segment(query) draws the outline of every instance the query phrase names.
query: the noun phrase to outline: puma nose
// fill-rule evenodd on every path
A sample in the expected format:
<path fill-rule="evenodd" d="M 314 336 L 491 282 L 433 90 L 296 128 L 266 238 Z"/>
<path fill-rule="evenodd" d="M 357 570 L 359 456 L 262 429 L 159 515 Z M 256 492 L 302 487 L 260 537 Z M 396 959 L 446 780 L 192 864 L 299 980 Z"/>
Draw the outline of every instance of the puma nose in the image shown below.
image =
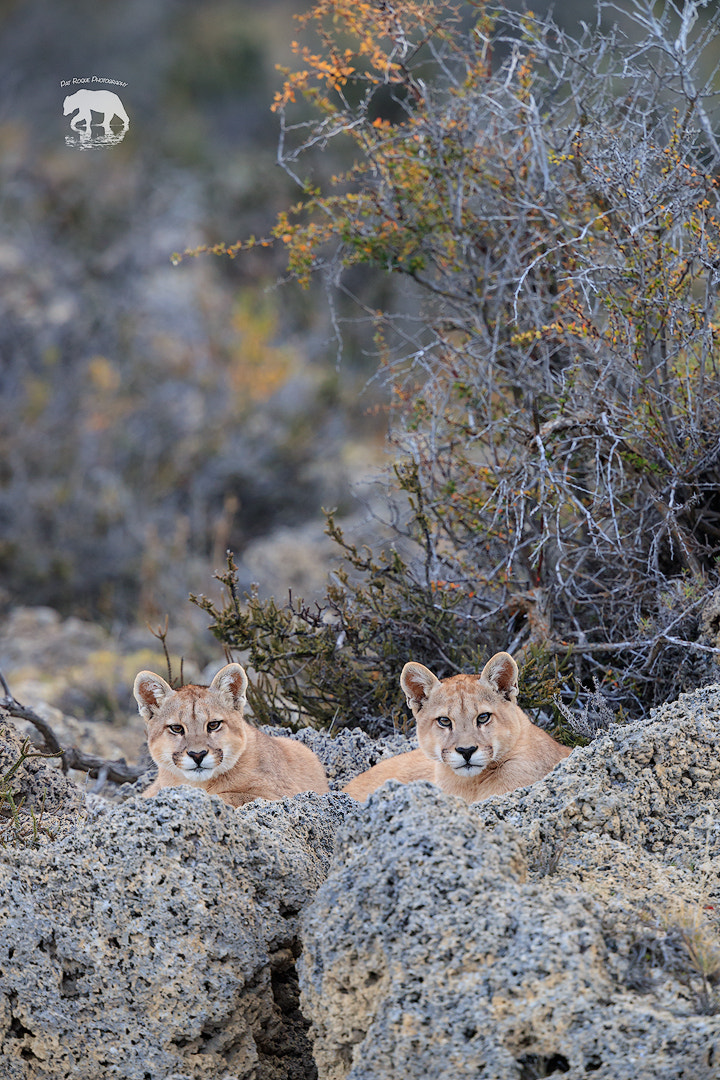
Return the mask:
<path fill-rule="evenodd" d="M 477 749 L 476 744 L 475 746 L 465 747 L 456 747 L 456 751 L 463 757 L 465 758 L 466 763 L 469 763 L 472 756 Z"/>
<path fill-rule="evenodd" d="M 196 763 L 198 765 L 200 765 L 202 761 L 207 754 L 207 750 L 193 751 L 188 750 L 187 753 Z"/>

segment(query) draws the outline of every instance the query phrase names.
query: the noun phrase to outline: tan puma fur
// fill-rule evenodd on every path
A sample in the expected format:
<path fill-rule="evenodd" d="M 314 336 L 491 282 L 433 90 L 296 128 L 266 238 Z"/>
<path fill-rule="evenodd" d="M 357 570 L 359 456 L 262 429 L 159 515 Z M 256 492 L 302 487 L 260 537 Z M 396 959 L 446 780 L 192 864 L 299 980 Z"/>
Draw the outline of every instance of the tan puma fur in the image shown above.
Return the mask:
<path fill-rule="evenodd" d="M 322 764 L 313 752 L 300 742 L 282 737 L 269 736 L 248 724 L 243 715 L 248 679 L 240 664 L 229 664 L 219 671 L 209 687 L 190 684 L 174 691 L 163 678 L 149 671 L 141 671 L 135 679 L 134 694 L 146 726 L 149 751 L 159 770 L 157 778 L 143 794 L 145 798 L 154 796 L 161 788 L 188 784 L 216 795 L 232 806 L 238 807 L 257 798 L 276 800 L 306 791 L 328 792 L 328 784 Z"/>
<path fill-rule="evenodd" d="M 381 762 L 346 785 L 345 792 L 362 801 L 386 780 L 392 778 L 405 782 L 417 779 L 431 780 L 445 791 L 472 803 L 528 785 L 545 775 L 571 752 L 534 724 L 516 704 L 518 689 L 518 668 L 509 653 L 500 652 L 491 658 L 480 675 L 458 675 L 440 681 L 426 666 L 414 662 L 406 664 L 401 675 L 401 685 L 416 721 L 420 749 Z"/>

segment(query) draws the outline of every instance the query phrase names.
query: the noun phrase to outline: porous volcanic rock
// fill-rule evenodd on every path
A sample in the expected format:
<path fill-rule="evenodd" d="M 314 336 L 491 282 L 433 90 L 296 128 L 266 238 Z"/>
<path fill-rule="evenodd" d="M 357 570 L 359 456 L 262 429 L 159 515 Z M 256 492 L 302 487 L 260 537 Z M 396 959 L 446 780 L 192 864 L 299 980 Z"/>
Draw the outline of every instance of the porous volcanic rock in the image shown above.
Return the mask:
<path fill-rule="evenodd" d="M 164 790 L 153 800 L 133 799 L 80 824 L 71 835 L 42 849 L 0 852 L 0 1053 L 3 1080 L 247 1080 L 308 1080 L 316 1074 L 298 1005 L 294 961 L 299 951 L 298 914 L 326 874 L 334 832 L 350 802 L 347 796 L 309 794 L 273 803 L 258 801 L 239 811 L 188 786 Z"/>
<path fill-rule="evenodd" d="M 414 749 L 418 746 L 417 737 L 409 737 L 399 732 L 375 738 L 358 728 L 343 728 L 331 736 L 327 732 L 306 727 L 294 734 L 287 731 L 265 726 L 262 730 L 270 734 L 279 734 L 299 740 L 309 747 L 319 758 L 325 768 L 331 790 L 338 790 L 359 774 L 385 759 Z"/>
<path fill-rule="evenodd" d="M 25 742 L 19 735 L 14 725 L 0 714 L 0 777 L 8 777 L 6 788 L 12 795 L 16 803 L 21 803 L 25 809 L 54 816 L 71 816 L 83 808 L 83 794 L 79 787 L 62 773 L 57 766 L 57 760 L 38 756 L 26 758 L 20 767 L 12 771 L 19 759 Z M 36 754 L 34 746 L 27 746 L 31 753 Z"/>
<path fill-rule="evenodd" d="M 720 685 L 712 685 L 682 696 L 652 711 L 648 720 L 614 728 L 585 748 L 576 748 L 563 763 L 531 787 L 477 805 L 476 810 L 488 825 L 500 820 L 512 822 L 526 834 L 530 845 L 558 846 L 577 833 L 597 832 L 658 854 L 665 864 L 695 865 L 704 846 L 713 854 L 720 854 Z"/>
<path fill-rule="evenodd" d="M 470 807 L 427 784 L 388 784 L 352 810 L 336 834 L 336 850 L 330 874 L 302 915 L 304 950 L 300 963 L 301 1007 L 311 1022 L 320 1080 L 455 1080 L 524 1080 L 559 1075 L 575 1080 L 716 1080 L 720 1075 L 720 984 L 718 789 L 720 782 L 720 687 L 709 687 L 662 707 L 645 723 L 615 729 L 585 749 L 577 750 L 545 779 L 529 788 Z"/>

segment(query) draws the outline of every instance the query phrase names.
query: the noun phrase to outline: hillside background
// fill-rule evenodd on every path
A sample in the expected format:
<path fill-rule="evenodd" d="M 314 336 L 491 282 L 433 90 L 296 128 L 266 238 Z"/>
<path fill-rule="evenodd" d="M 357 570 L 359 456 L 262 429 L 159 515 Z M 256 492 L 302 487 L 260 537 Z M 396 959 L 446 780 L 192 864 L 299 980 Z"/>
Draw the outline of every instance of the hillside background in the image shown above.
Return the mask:
<path fill-rule="evenodd" d="M 384 389 L 367 384 L 375 369 L 369 341 L 346 326 L 342 360 L 324 296 L 275 285 L 283 273 L 282 252 L 249 253 L 235 261 L 206 257 L 171 266 L 171 254 L 199 244 L 267 234 L 278 210 L 297 198 L 291 182 L 276 164 L 278 123 L 269 106 L 282 78 L 274 65 L 291 62 L 290 43 L 298 31 L 292 16 L 305 5 L 279 0 L 256 4 L 241 0 L 105 0 L 27 0 L 0 6 L 0 595 L 4 604 L 48 604 L 65 613 L 133 624 L 168 613 L 182 621 L 188 591 L 207 589 L 227 547 L 248 560 L 247 576 L 275 589 L 304 584 L 299 557 L 294 581 L 279 581 L 257 542 L 284 530 L 321 522 L 320 506 L 335 506 L 345 515 L 354 508 L 351 485 L 382 460 Z M 66 147 L 60 80 L 93 74 L 128 82 L 121 93 L 132 122 L 122 145 L 83 152 Z M 369 291 L 390 286 L 357 279 L 352 286 Z M 285 566 L 295 541 L 282 547 Z"/>
<path fill-rule="evenodd" d="M 48 604 L 67 614 L 133 624 L 166 613 L 181 622 L 189 589 L 206 589 L 228 546 L 241 556 L 260 538 L 319 519 L 321 504 L 350 509 L 349 482 L 377 459 L 382 444 L 383 418 L 371 413 L 380 396 L 363 388 L 374 367 L 359 348 L 349 347 L 340 365 L 323 299 L 275 287 L 283 266 L 271 253 L 230 262 L 208 257 L 171 266 L 170 255 L 191 245 L 267 231 L 278 209 L 293 197 L 290 182 L 275 164 L 277 129 L 268 107 L 279 78 L 273 65 L 288 60 L 293 4 L 161 2 L 148 3 L 27 3 L 3 6 L 0 36 L 0 153 L 2 176 L 2 232 L 0 248 L 0 584 L 4 603 Z M 123 145 L 83 152 L 66 147 L 60 79 L 94 73 L 128 82 L 121 93 L 132 120 Z"/>

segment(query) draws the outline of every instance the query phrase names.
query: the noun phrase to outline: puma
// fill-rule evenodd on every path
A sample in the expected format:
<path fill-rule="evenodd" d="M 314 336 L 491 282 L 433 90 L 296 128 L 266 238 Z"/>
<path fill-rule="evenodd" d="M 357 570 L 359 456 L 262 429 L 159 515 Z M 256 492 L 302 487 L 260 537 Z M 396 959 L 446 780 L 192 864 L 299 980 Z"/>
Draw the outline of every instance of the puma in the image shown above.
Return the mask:
<path fill-rule="evenodd" d="M 306 791 L 328 792 L 328 784 L 322 764 L 312 751 L 301 743 L 287 738 L 270 736 L 251 726 L 244 718 L 248 680 L 244 669 L 238 664 L 229 664 L 218 672 L 210 686 L 188 685 L 174 691 L 160 675 L 143 670 L 136 676 L 133 693 L 146 726 L 149 751 L 159 770 L 157 778 L 143 794 L 144 798 L 153 797 L 161 788 L 186 784 L 198 787 L 237 808 L 257 798 L 277 800 Z"/>
<path fill-rule="evenodd" d="M 501 652 L 490 658 L 480 675 L 461 674 L 441 680 L 420 663 L 412 662 L 404 666 L 400 682 L 416 722 L 420 749 L 385 760 L 355 778 L 342 790 L 362 802 L 386 780 L 392 778 L 405 782 L 418 779 L 431 780 L 445 791 L 472 803 L 528 785 L 545 775 L 571 752 L 534 724 L 516 704 L 518 689 L 518 667 L 509 653 Z"/>

